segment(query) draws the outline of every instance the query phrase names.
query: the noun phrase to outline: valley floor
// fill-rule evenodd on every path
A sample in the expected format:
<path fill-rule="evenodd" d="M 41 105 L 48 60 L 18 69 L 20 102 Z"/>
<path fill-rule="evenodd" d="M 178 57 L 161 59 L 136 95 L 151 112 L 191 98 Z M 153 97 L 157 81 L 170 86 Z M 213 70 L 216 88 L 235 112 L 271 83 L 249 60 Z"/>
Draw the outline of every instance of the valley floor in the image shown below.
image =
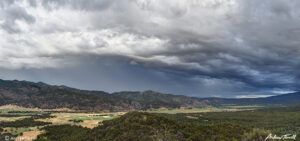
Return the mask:
<path fill-rule="evenodd" d="M 264 140 L 267 135 L 271 133 L 277 135 L 294 134 L 299 135 L 300 131 L 300 107 L 264 108 L 257 106 L 225 106 L 222 108 L 211 107 L 201 108 L 163 109 L 147 111 L 150 115 L 141 113 L 143 118 L 147 118 L 147 116 L 158 119 L 153 121 L 158 121 L 162 117 L 166 117 L 166 119 L 162 118 L 164 122 L 157 123 L 168 127 L 168 134 L 169 136 L 158 134 L 154 136 L 153 133 L 149 133 L 149 138 L 154 140 L 162 138 L 169 140 L 175 139 L 182 140 L 194 138 L 192 135 L 187 135 L 185 130 L 175 129 L 181 132 L 173 132 L 174 128 L 181 128 L 181 126 L 188 127 L 186 130 L 199 130 L 205 127 L 210 129 L 219 134 L 224 134 L 224 140 L 247 138 L 257 138 L 257 140 Z M 77 132 L 87 132 L 92 134 L 98 128 L 100 133 L 109 132 L 104 135 L 112 134 L 112 131 L 106 131 L 106 129 L 101 129 L 102 126 L 116 126 L 119 128 L 125 126 L 132 126 L 138 128 L 142 127 L 148 129 L 145 124 L 150 124 L 136 119 L 131 123 L 127 123 L 126 120 L 120 121 L 124 116 L 132 120 L 129 112 L 129 115 L 124 112 L 109 113 L 83 112 L 56 110 L 58 111 L 52 110 L 32 109 L 14 106 L 8 106 L 0 107 L 0 117 L 1 139 L 8 138 L 18 140 L 33 140 L 39 137 L 38 140 L 41 141 L 44 137 L 50 139 L 52 136 L 54 130 L 48 127 L 53 125 L 53 128 L 64 129 L 62 126 L 69 125 Z M 232 139 L 224 129 L 220 130 L 218 125 L 223 126 L 243 129 L 243 134 L 239 136 L 237 133 L 232 133 Z M 173 122 L 179 125 L 175 127 L 168 125 L 168 122 Z M 148 134 L 148 132 L 146 132 L 141 129 L 135 132 L 143 132 L 143 134 Z M 210 133 L 206 133 L 206 136 L 217 136 Z M 157 126 L 157 131 L 164 130 Z M 106 125 L 110 122 L 117 122 L 113 124 Z M 111 139 L 118 140 L 113 135 Z M 199 135 L 199 139 L 205 136 Z M 142 116 L 138 114 L 134 114 L 137 116 Z M 209 140 L 210 138 L 204 138 Z"/>

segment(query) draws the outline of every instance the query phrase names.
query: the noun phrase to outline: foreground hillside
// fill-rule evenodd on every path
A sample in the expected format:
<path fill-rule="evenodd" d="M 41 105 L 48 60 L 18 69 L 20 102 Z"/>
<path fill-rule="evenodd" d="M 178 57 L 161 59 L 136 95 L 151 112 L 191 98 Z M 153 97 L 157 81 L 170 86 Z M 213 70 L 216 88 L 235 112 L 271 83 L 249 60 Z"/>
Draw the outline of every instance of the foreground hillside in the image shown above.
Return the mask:
<path fill-rule="evenodd" d="M 250 110 L 230 112 L 217 112 L 195 113 L 189 113 L 167 114 L 159 114 L 178 121 L 188 122 L 192 124 L 211 125 L 218 124 L 226 122 L 227 123 L 232 123 L 248 127 L 249 128 L 254 128 L 267 130 L 271 131 L 271 133 L 279 135 L 292 134 L 297 134 L 297 136 L 300 136 L 300 124 L 299 120 L 300 114 L 300 106 L 294 106 L 290 107 L 268 108 L 254 110 Z M 300 138 L 297 139 L 300 140 Z"/>
<path fill-rule="evenodd" d="M 81 90 L 67 87 L 63 86 L 54 86 L 43 83 L 36 83 L 25 81 L 12 81 L 0 80 L 0 106 L 9 104 L 32 108 L 52 109 L 61 108 L 67 108 L 75 110 L 98 111 L 120 111 L 141 110 L 145 110 L 155 108 L 162 108 L 160 107 L 169 108 L 192 107 L 202 107 L 208 105 L 204 102 L 200 102 L 196 99 L 187 96 L 169 95 L 162 94 L 155 92 L 151 91 L 139 92 L 122 92 L 111 94 L 101 91 L 93 91 Z"/>
<path fill-rule="evenodd" d="M 263 140 L 267 135 L 267 133 L 255 131 L 255 135 L 250 135 L 253 131 L 248 128 L 233 124 L 227 123 L 205 126 L 191 124 L 180 122 L 161 116 L 154 114 L 139 112 L 130 112 L 120 117 L 115 119 L 102 122 L 102 124 L 97 127 L 93 129 L 84 128 L 79 126 L 64 125 L 52 126 L 48 126 L 44 128 L 45 132 L 37 137 L 37 141 L 88 141 L 131 141 L 135 140 L 137 141 L 141 140 L 146 141 L 157 140 L 172 141 L 176 140 L 181 141 L 189 140 L 202 141 L 210 141 L 214 140 L 219 141 L 223 140 L 226 141 L 230 141 L 251 140 L 258 139 Z"/>
<path fill-rule="evenodd" d="M 60 111 L 30 111 L 10 110 L 2 109 L 0 115 L 0 140 L 4 140 L 6 136 L 13 138 L 17 137 L 19 140 L 23 137 L 28 137 L 42 141 L 100 141 L 104 140 L 108 141 L 113 140 L 117 141 L 122 140 L 126 141 L 137 140 L 160 140 L 171 141 L 175 140 L 182 141 L 189 140 L 200 141 L 264 141 L 266 136 L 270 134 L 280 136 L 288 134 L 292 136 L 297 135 L 296 140 L 300 141 L 299 107 L 285 107 L 281 108 L 275 108 L 229 112 L 186 113 L 169 114 L 137 112 L 130 112 L 124 115 L 124 113 L 106 113 L 98 112 L 84 113 Z"/>

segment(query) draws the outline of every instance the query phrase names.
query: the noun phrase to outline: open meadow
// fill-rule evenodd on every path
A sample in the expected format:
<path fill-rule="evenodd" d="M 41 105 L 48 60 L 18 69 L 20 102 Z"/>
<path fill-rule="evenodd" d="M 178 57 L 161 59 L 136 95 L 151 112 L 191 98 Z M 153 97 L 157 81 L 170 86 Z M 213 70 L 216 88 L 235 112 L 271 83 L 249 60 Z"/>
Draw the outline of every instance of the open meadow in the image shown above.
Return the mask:
<path fill-rule="evenodd" d="M 12 105 L 0 106 L 0 126 L 2 131 L 1 134 L 5 136 L 0 137 L 8 136 L 13 138 L 10 139 L 23 140 L 30 140 L 34 139 L 38 135 L 44 131 L 40 130 L 47 125 L 63 125 L 65 124 L 83 126 L 81 127 L 93 128 L 100 124 L 103 120 L 108 120 L 119 117 L 126 112 L 105 113 L 99 112 L 88 112 L 64 111 L 60 110 L 62 109 L 54 110 L 43 109 L 31 108 L 25 108 L 17 106 Z M 34 120 L 28 120 L 32 118 Z M 46 122 L 48 124 L 42 124 Z"/>

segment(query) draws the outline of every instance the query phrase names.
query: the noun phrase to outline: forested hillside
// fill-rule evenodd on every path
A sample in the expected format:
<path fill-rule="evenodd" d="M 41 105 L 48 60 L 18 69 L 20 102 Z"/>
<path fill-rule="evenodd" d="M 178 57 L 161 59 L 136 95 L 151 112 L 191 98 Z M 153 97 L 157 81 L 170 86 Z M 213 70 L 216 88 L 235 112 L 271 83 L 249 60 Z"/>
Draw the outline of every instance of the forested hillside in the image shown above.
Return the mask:
<path fill-rule="evenodd" d="M 186 123 L 177 121 L 161 116 L 154 114 L 139 112 L 130 112 L 116 119 L 105 121 L 97 127 L 93 129 L 84 128 L 79 126 L 64 125 L 56 126 L 48 126 L 44 128 L 45 133 L 39 135 L 36 141 L 105 141 L 134 141 L 155 141 L 157 140 L 172 141 L 176 140 L 181 141 L 221 141 L 262 140 L 267 136 L 266 132 L 255 130 L 255 131 L 249 128 L 230 123 L 226 123 L 211 125 L 206 126 Z"/>
<path fill-rule="evenodd" d="M 41 82 L 37 83 L 25 81 L 9 81 L 0 79 L 0 106 L 9 104 L 21 106 L 29 108 L 55 109 L 60 108 L 68 108 L 73 110 L 96 111 L 122 111 L 145 110 L 163 108 L 169 109 L 180 108 L 195 108 L 211 106 L 220 107 L 227 105 L 250 105 L 273 106 L 298 105 L 300 102 L 300 93 L 288 94 L 264 98 L 233 99 L 221 98 L 197 98 L 180 95 L 164 94 L 153 91 L 145 91 L 137 92 L 127 91 L 112 93 L 112 94 L 101 91 L 95 91 L 81 90 L 64 86 L 59 86 L 49 85 Z"/>
<path fill-rule="evenodd" d="M 56 86 L 50 85 L 43 83 L 36 83 L 25 81 L 16 81 L 18 80 L 10 81 L 0 80 L 0 105 L 5 105 L 9 104 L 33 108 L 51 109 L 60 108 L 68 108 L 74 110 L 99 111 L 121 111 L 142 110 L 146 110 L 152 108 L 169 108 L 192 107 L 201 107 L 206 106 L 206 102 L 200 102 L 197 100 L 189 97 L 183 96 L 172 95 L 158 94 L 160 93 L 145 91 L 147 92 L 123 92 L 112 94 L 107 93 L 102 91 L 92 91 L 82 90 L 71 88 L 64 86 Z M 132 98 L 131 94 L 133 94 L 137 99 Z"/>

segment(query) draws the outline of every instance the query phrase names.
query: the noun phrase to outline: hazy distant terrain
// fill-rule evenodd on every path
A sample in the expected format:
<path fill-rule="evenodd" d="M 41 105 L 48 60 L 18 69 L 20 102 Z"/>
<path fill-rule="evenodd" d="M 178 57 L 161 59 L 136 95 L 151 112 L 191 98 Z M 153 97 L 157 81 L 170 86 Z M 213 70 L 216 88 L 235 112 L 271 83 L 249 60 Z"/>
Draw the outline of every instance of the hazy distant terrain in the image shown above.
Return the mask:
<path fill-rule="evenodd" d="M 234 106 L 256 105 L 257 106 L 279 106 L 296 105 L 300 103 L 300 93 L 295 93 L 263 98 L 234 99 L 218 98 L 197 98 L 179 95 L 165 94 L 153 91 L 133 92 L 128 91 L 113 93 L 112 94 L 101 91 L 93 91 L 81 90 L 63 86 L 54 86 L 43 83 L 36 83 L 25 81 L 18 81 L 16 80 L 12 81 L 0 80 L 0 105 L 4 105 L 11 104 L 31 108 L 54 109 L 65 108 L 74 110 L 97 111 L 120 111 L 143 110 L 166 108 L 167 109 L 190 108 L 201 108 L 211 106 L 215 107 Z"/>

